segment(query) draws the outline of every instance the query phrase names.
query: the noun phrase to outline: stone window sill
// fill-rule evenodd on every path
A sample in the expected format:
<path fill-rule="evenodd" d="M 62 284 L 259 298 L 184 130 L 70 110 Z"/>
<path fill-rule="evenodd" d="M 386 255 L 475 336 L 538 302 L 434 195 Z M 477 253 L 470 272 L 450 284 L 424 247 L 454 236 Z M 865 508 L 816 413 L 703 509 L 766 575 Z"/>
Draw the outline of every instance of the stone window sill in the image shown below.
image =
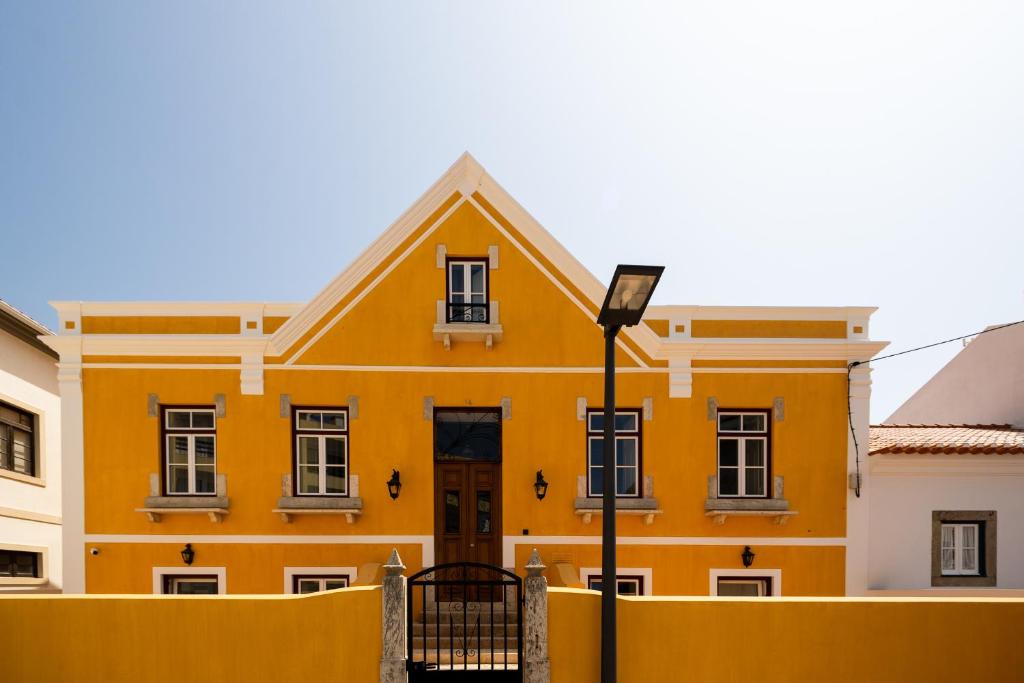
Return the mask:
<path fill-rule="evenodd" d="M 285 523 L 290 523 L 294 515 L 344 515 L 349 524 L 355 523 L 357 517 L 362 514 L 363 502 L 360 497 L 281 496 L 278 500 L 277 507 L 273 510 L 274 514 L 279 514 Z"/>
<path fill-rule="evenodd" d="M 648 525 L 653 523 L 655 516 L 663 514 L 656 498 L 616 498 L 616 514 L 624 516 L 640 516 L 644 518 L 644 523 Z M 603 514 L 603 498 L 577 497 L 574 502 L 575 514 L 581 517 L 584 524 L 590 524 L 594 515 Z"/>
<path fill-rule="evenodd" d="M 207 514 L 211 522 L 221 522 L 229 511 L 229 499 L 225 496 L 150 496 L 145 499 L 143 508 L 135 508 L 137 512 L 145 513 L 151 522 L 160 523 L 163 514 Z"/>
<path fill-rule="evenodd" d="M 784 525 L 790 517 L 799 513 L 791 510 L 788 500 L 783 497 L 784 487 L 783 477 L 777 475 L 773 480 L 773 498 L 745 498 L 741 497 L 719 498 L 717 476 L 708 476 L 708 497 L 705 502 L 704 507 L 706 516 L 712 518 L 715 524 L 722 525 L 729 516 L 770 517 L 777 525 Z"/>

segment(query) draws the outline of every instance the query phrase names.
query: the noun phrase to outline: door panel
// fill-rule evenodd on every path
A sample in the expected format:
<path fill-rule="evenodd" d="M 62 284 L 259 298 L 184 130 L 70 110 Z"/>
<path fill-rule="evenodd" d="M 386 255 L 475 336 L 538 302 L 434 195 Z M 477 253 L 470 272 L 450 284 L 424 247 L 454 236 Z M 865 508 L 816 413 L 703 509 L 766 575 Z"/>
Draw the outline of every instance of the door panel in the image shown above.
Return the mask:
<path fill-rule="evenodd" d="M 440 564 L 455 562 L 479 562 L 500 566 L 501 528 L 500 463 L 458 463 L 442 462 L 435 465 L 435 563 Z"/>

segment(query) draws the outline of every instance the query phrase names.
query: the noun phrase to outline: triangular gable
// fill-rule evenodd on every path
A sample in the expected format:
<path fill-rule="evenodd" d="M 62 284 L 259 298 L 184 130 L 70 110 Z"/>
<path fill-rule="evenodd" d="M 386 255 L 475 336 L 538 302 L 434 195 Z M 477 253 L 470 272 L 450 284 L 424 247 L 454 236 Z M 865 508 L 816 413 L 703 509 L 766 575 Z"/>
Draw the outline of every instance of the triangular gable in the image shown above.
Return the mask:
<path fill-rule="evenodd" d="M 337 277 L 271 336 L 269 355 L 277 354 L 280 362 L 292 364 L 328 330 L 340 320 L 357 301 L 361 290 L 371 286 L 388 273 L 388 261 L 398 252 L 414 249 L 425 235 L 424 228 L 445 219 L 457 206 L 467 202 L 475 207 L 550 279 L 572 301 L 595 319 L 604 297 L 606 287 L 579 262 L 493 179 L 471 155 L 465 152 L 432 187 Z M 642 366 L 652 365 L 658 338 L 648 327 L 641 325 L 624 329 L 618 340 L 619 347 Z"/>

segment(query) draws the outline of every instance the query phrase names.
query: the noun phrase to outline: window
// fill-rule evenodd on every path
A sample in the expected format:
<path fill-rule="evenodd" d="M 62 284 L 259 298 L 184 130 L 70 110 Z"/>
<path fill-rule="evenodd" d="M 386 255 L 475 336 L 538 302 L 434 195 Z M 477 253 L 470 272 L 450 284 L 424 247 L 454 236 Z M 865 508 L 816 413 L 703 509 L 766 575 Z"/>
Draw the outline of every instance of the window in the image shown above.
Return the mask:
<path fill-rule="evenodd" d="M 632 576 L 616 575 L 617 587 L 617 594 L 627 596 L 639 596 L 644 595 L 644 577 L 640 576 Z M 588 577 L 587 586 L 590 590 L 602 591 L 602 577 L 598 575 Z"/>
<path fill-rule="evenodd" d="M 295 434 L 295 479 L 296 495 L 344 496 L 348 494 L 348 410 L 339 408 L 313 409 L 296 408 L 293 413 L 293 422 Z"/>
<path fill-rule="evenodd" d="M 434 452 L 435 462 L 501 462 L 501 414 L 499 410 L 489 409 L 457 409 L 437 408 L 434 415 Z"/>
<path fill-rule="evenodd" d="M 219 593 L 218 577 L 214 575 L 163 575 L 163 594 L 189 595 L 214 595 Z"/>
<path fill-rule="evenodd" d="M 0 549 L 0 577 L 9 578 L 39 578 L 41 569 L 41 553 L 35 552 L 6 549 Z"/>
<path fill-rule="evenodd" d="M 743 597 L 763 597 L 772 595 L 772 577 L 717 577 L 717 596 Z"/>
<path fill-rule="evenodd" d="M 996 587 L 996 511 L 934 511 L 932 515 L 932 586 Z"/>
<path fill-rule="evenodd" d="M 6 470 L 29 476 L 36 476 L 35 437 L 36 419 L 34 415 L 5 403 L 0 403 L 0 469 Z"/>
<path fill-rule="evenodd" d="M 979 530 L 980 524 L 974 523 L 959 524 L 942 524 L 941 531 L 941 571 L 943 575 L 979 575 Z"/>
<path fill-rule="evenodd" d="M 640 490 L 641 462 L 640 415 L 638 410 L 616 411 L 615 421 L 616 441 L 616 497 L 638 497 L 642 494 Z M 596 409 L 587 411 L 587 459 L 588 497 L 598 497 L 603 495 L 603 462 L 604 416 L 603 410 Z"/>
<path fill-rule="evenodd" d="M 164 408 L 165 450 L 165 490 L 167 495 L 216 495 L 216 439 L 215 412 L 213 408 Z"/>
<path fill-rule="evenodd" d="M 488 263 L 487 259 L 461 259 L 447 261 L 447 323 L 489 323 Z"/>
<path fill-rule="evenodd" d="M 768 412 L 724 411 L 718 413 L 718 497 L 768 497 L 769 465 Z"/>
<path fill-rule="evenodd" d="M 306 594 L 348 587 L 349 583 L 349 577 L 344 575 L 322 576 L 306 576 L 294 575 L 293 579 L 292 592 L 296 594 Z"/>

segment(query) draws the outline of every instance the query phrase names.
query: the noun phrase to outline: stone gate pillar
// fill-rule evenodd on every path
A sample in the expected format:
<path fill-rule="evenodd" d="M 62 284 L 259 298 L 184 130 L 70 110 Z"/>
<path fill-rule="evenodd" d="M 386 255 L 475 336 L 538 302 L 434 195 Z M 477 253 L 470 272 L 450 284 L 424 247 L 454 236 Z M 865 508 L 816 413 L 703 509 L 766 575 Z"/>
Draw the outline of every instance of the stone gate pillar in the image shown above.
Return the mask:
<path fill-rule="evenodd" d="M 383 568 L 385 572 L 382 589 L 382 655 L 380 665 L 380 683 L 407 683 L 406 657 L 406 577 L 402 574 L 406 568 L 394 548 Z"/>
<path fill-rule="evenodd" d="M 524 581 L 523 646 L 525 683 L 550 683 L 550 664 L 548 656 L 548 615 L 547 580 L 542 574 L 546 567 L 542 562 L 538 552 L 534 548 L 526 566 L 527 576 Z"/>

